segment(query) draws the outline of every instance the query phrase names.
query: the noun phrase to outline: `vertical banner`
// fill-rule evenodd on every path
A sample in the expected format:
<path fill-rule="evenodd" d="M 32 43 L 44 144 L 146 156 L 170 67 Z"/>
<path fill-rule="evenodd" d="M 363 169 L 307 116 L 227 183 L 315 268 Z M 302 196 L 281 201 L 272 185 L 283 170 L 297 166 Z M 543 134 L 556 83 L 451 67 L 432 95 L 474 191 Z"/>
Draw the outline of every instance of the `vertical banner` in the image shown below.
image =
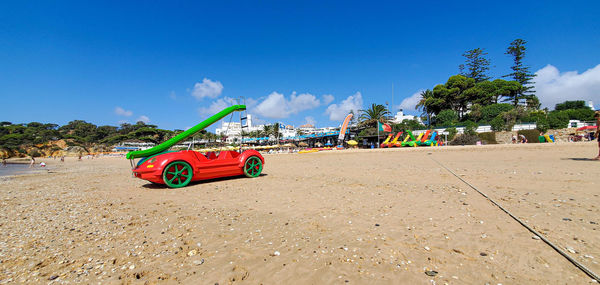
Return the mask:
<path fill-rule="evenodd" d="M 340 130 L 340 133 L 338 139 L 339 141 L 343 141 L 345 137 L 346 131 L 349 123 L 353 115 L 351 112 L 350 114 L 348 114 L 344 121 Z"/>

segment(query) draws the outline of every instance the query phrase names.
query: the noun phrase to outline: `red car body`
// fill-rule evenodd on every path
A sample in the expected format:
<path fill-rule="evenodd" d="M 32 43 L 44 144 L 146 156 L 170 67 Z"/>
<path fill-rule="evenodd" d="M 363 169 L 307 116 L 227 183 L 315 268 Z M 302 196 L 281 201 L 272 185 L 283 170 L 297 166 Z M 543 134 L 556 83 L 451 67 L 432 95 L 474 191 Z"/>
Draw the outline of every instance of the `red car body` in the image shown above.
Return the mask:
<path fill-rule="evenodd" d="M 264 158 L 260 153 L 254 150 L 246 150 L 241 153 L 234 151 L 222 151 L 218 154 L 214 152 L 208 152 L 206 155 L 196 151 L 186 150 L 187 151 L 168 152 L 142 159 L 132 171 L 134 176 L 141 179 L 160 184 L 167 184 L 163 180 L 163 176 L 165 169 L 170 163 L 180 161 L 188 163 L 191 166 L 193 174 L 191 181 L 195 181 L 225 177 L 244 175 L 244 165 L 247 159 L 254 156 L 259 158 L 263 166 L 264 164 Z"/>

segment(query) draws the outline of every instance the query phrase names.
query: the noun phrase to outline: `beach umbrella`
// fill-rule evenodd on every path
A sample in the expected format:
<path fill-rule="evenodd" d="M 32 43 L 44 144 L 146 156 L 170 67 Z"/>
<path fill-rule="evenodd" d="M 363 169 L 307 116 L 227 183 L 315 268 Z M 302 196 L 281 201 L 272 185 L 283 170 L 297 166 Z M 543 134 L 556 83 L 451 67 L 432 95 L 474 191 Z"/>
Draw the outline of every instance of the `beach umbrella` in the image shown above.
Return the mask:
<path fill-rule="evenodd" d="M 315 146 L 320 147 L 324 146 L 323 145 L 321 142 L 317 142 L 315 145 Z"/>
<path fill-rule="evenodd" d="M 576 130 L 578 131 L 591 130 L 595 130 L 598 128 L 595 126 L 583 126 L 585 127 L 581 127 Z"/>
<path fill-rule="evenodd" d="M 353 146 L 358 144 L 359 143 L 354 140 L 350 140 L 346 142 L 348 143 L 346 144 Z"/>
<path fill-rule="evenodd" d="M 309 145 L 305 142 L 301 142 L 300 141 L 299 146 L 304 147 L 308 146 Z"/>

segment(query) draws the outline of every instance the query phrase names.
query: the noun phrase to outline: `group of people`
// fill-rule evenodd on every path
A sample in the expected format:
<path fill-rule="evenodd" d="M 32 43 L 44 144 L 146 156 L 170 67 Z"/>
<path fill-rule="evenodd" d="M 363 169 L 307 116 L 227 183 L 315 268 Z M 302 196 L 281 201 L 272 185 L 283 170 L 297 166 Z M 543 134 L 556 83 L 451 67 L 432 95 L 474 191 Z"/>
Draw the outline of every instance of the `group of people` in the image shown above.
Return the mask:
<path fill-rule="evenodd" d="M 518 138 L 514 134 L 512 137 L 512 142 L 513 144 L 520 143 L 527 143 L 528 141 L 526 137 L 522 134 L 519 134 Z"/>

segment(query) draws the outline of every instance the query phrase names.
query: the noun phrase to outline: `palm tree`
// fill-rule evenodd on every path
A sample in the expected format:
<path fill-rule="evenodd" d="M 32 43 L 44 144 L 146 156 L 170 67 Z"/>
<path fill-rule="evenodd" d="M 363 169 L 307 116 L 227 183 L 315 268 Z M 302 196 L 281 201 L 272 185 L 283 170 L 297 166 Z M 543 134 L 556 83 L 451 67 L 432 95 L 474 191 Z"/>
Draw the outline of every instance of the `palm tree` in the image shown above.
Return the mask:
<path fill-rule="evenodd" d="M 422 112 L 422 115 L 427 115 L 428 125 L 430 125 L 431 115 L 430 105 L 432 97 L 434 96 L 433 91 L 432 91 L 428 89 L 426 90 L 421 92 L 420 94 L 421 98 L 416 107 L 417 110 Z"/>
<path fill-rule="evenodd" d="M 375 124 L 375 122 L 380 121 L 378 122 L 383 122 L 386 120 L 385 116 L 390 114 L 389 110 L 383 105 L 373 103 L 371 107 L 371 108 L 364 110 L 359 110 L 360 114 L 359 118 L 360 122 L 360 124 L 364 125 L 368 125 Z"/>
<path fill-rule="evenodd" d="M 270 136 L 270 135 L 272 131 L 272 125 L 267 125 L 265 124 L 263 128 L 261 136 L 267 137 Z"/>
<path fill-rule="evenodd" d="M 272 125 L 272 132 L 275 137 L 276 137 L 277 143 L 278 145 L 279 143 L 279 123 L 276 123 Z"/>

